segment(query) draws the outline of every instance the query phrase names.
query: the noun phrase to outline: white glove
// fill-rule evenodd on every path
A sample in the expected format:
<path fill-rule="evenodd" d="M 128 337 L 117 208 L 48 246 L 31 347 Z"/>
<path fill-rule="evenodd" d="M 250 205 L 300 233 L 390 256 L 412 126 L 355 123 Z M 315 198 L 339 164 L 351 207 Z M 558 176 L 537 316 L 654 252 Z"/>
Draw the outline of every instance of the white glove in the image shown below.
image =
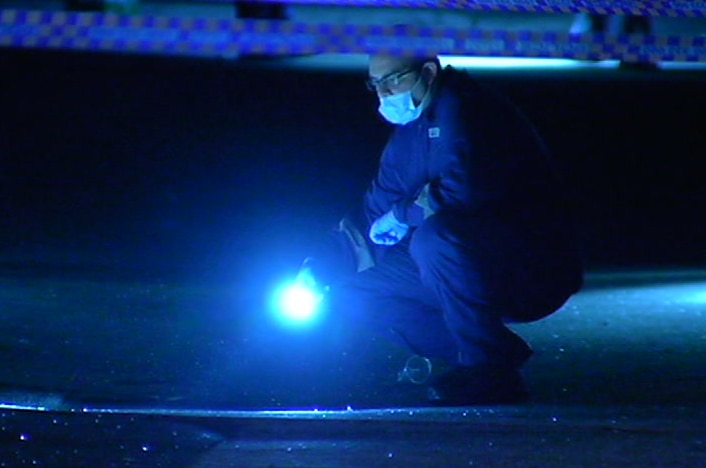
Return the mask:
<path fill-rule="evenodd" d="M 392 210 L 391 210 L 379 218 L 371 225 L 369 232 L 369 237 L 373 243 L 380 245 L 394 245 L 401 241 L 408 232 L 409 226 L 397 220 L 394 215 Z"/>

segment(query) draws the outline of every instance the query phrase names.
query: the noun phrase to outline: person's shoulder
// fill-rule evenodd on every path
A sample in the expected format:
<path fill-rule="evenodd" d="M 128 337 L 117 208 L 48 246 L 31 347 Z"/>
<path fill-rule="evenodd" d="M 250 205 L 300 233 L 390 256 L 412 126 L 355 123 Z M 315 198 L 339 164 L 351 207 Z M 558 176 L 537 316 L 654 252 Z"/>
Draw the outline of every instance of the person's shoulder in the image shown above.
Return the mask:
<path fill-rule="evenodd" d="M 479 83 L 471 74 L 466 71 L 455 68 L 449 65 L 448 65 L 441 70 L 440 79 L 440 86 L 457 93 L 469 92 L 469 91 L 479 88 Z"/>
<path fill-rule="evenodd" d="M 467 72 L 449 66 L 445 66 L 440 73 L 438 87 L 436 91 L 436 114 L 443 119 L 452 119 L 472 104 L 478 94 L 477 83 Z"/>
<path fill-rule="evenodd" d="M 475 109 L 514 107 L 514 103 L 512 103 L 508 96 L 498 88 L 487 82 L 476 79 L 472 74 L 466 71 L 447 66 L 442 73 L 440 83 L 440 87 L 445 88 L 445 92 L 439 94 L 446 95 L 447 99 L 458 101 L 459 105 L 464 108 L 469 106 Z"/>
<path fill-rule="evenodd" d="M 441 72 L 439 78 L 438 93 L 438 97 L 444 107 L 455 107 L 459 106 L 464 107 L 470 102 L 474 101 L 482 91 L 479 87 L 479 84 L 468 72 L 454 68 L 450 66 L 446 66 Z"/>

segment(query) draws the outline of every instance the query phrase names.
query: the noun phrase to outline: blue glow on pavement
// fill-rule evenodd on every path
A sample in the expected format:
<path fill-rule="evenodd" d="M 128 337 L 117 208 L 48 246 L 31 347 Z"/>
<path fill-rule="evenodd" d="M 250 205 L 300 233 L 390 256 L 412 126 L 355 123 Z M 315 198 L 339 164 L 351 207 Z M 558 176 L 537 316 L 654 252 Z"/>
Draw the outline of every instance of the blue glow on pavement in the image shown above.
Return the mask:
<path fill-rule="evenodd" d="M 692 304 L 706 305 L 706 284 L 702 283 L 697 285 L 692 285 L 685 287 L 682 293 L 682 297 L 685 302 Z"/>
<path fill-rule="evenodd" d="M 677 313 L 683 313 L 687 310 L 692 310 L 695 306 L 699 312 L 706 303 L 706 283 L 705 279 L 706 272 L 700 271 L 666 271 L 658 272 L 648 272 L 640 274 L 632 274 L 638 285 L 612 288 L 613 292 L 621 295 L 621 303 L 625 305 L 635 305 L 647 303 L 653 305 L 650 309 L 656 313 L 663 313 L 662 307 L 672 308 Z M 607 274 L 604 278 L 609 278 L 613 275 Z"/>
<path fill-rule="evenodd" d="M 682 305 L 701 305 L 706 304 L 706 283 L 700 282 L 696 283 L 673 284 L 663 285 L 657 285 L 647 288 L 642 288 L 638 289 L 639 293 L 644 299 L 648 299 L 658 304 L 677 306 Z"/>

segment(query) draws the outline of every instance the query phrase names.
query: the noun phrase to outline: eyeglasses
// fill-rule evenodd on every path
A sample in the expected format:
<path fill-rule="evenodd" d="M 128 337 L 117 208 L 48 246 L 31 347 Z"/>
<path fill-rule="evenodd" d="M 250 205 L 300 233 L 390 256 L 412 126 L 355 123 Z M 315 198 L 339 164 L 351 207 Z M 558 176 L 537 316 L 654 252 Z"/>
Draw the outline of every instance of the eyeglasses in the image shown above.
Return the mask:
<path fill-rule="evenodd" d="M 380 78 L 368 78 L 366 81 L 366 87 L 371 91 L 376 91 L 382 88 L 387 89 L 393 89 L 398 87 L 403 78 L 412 73 L 418 70 L 415 68 L 400 72 L 394 72 Z"/>

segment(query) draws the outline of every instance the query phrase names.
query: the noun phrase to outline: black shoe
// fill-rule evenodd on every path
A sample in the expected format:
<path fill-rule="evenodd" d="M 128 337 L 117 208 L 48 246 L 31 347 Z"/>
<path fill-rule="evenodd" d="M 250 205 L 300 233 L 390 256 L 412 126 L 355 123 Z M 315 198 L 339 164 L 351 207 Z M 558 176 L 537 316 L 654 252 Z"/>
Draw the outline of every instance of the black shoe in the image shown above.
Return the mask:
<path fill-rule="evenodd" d="M 457 367 L 448 372 L 437 377 L 427 389 L 427 399 L 429 403 L 441 406 L 461 406 L 507 404 L 521 403 L 527 401 L 528 393 L 521 375 L 517 369 L 498 369 L 482 367 Z"/>

